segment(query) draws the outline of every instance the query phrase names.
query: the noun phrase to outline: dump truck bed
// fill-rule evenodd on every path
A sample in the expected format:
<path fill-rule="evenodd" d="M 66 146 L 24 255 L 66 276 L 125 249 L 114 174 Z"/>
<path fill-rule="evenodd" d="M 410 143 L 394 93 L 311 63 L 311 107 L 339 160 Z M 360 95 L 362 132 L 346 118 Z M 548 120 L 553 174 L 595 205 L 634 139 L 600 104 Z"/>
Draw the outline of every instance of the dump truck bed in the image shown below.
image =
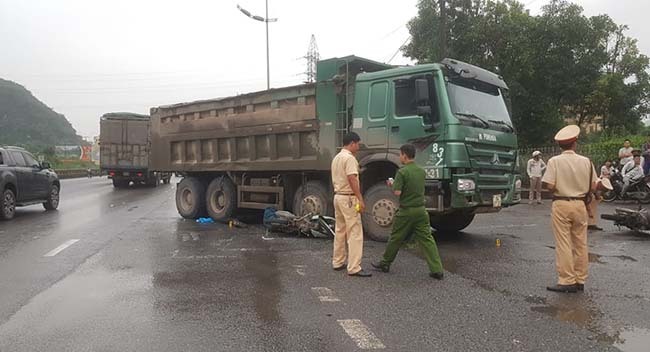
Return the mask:
<path fill-rule="evenodd" d="M 149 166 L 149 134 L 150 120 L 149 116 L 127 113 L 111 113 L 103 115 L 100 121 L 100 165 L 102 169 L 121 170 L 146 170 Z"/>
<path fill-rule="evenodd" d="M 319 161 L 318 132 L 319 126 L 316 114 L 315 84 L 305 84 L 225 98 L 163 106 L 151 109 L 152 135 L 152 148 L 151 161 L 153 170 L 183 172 L 198 171 L 266 171 L 313 170 L 325 167 Z"/>

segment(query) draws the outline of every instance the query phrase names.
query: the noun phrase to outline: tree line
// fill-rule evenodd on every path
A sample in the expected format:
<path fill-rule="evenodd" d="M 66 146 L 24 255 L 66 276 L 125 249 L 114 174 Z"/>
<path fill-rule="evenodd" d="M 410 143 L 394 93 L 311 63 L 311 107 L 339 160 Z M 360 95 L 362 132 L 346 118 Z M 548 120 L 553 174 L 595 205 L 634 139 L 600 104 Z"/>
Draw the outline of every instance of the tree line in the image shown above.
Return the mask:
<path fill-rule="evenodd" d="M 455 58 L 499 73 L 509 85 L 513 120 L 518 129 L 520 145 L 539 145 L 549 143 L 557 129 L 563 125 L 565 117 L 575 118 L 579 124 L 592 122 L 596 117 L 602 118 L 602 126 L 608 132 L 637 133 L 641 127 L 641 118 L 650 112 L 650 60 L 637 48 L 637 40 L 627 35 L 628 26 L 616 23 L 606 14 L 588 17 L 580 6 L 563 0 L 553 0 L 543 8 L 541 14 L 532 16 L 523 4 L 515 0 L 419 0 L 418 15 L 407 24 L 412 38 L 403 48 L 404 54 L 420 62 L 438 62 L 445 57 Z"/>

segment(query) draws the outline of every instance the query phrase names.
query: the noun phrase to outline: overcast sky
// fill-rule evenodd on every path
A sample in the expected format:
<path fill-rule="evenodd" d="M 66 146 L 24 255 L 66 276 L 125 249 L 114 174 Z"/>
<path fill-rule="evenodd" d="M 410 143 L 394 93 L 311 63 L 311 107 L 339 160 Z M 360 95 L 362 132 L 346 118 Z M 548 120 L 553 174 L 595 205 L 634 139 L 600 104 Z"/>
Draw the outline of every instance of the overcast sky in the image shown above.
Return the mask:
<path fill-rule="evenodd" d="M 98 135 L 98 117 L 106 112 L 123 111 L 147 113 L 151 106 L 225 96 L 265 89 L 266 75 L 264 24 L 247 18 L 236 9 L 237 3 L 254 14 L 264 15 L 264 0 L 117 0 L 107 1 L 85 0 L 0 0 L 0 78 L 10 79 L 23 85 L 42 101 L 67 117 L 81 136 Z M 305 78 L 306 62 L 302 57 L 306 54 L 311 34 L 315 35 L 322 58 L 353 54 L 384 62 L 399 64 L 411 63 L 397 50 L 409 37 L 405 24 L 417 13 L 415 0 L 303 0 L 299 1 L 269 0 L 269 17 L 279 17 L 278 23 L 270 23 L 271 61 L 271 87 L 278 87 L 300 83 Z M 650 0 L 577 0 L 589 16 L 607 12 L 616 22 L 630 25 L 629 34 L 637 38 L 642 52 L 650 55 L 650 27 L 645 22 L 650 9 Z M 535 15 L 547 0 L 527 0 L 528 6 Z"/>

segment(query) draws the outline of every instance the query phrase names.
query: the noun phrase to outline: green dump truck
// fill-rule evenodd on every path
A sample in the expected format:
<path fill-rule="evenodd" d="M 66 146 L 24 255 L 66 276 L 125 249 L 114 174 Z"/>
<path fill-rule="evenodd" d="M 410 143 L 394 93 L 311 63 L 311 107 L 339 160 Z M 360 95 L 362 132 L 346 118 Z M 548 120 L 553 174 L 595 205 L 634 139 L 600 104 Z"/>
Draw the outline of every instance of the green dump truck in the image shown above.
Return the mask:
<path fill-rule="evenodd" d="M 152 169 L 177 173 L 185 176 L 177 186 L 176 203 L 181 217 L 195 218 L 206 214 L 218 221 L 227 221 L 240 209 L 263 209 L 270 206 L 299 213 L 333 214 L 330 166 L 332 158 L 340 149 L 342 137 L 351 130 L 362 137 L 362 149 L 357 155 L 361 169 L 360 179 L 366 205 L 362 218 L 366 235 L 375 240 L 387 241 L 394 214 L 399 208 L 399 202 L 384 182 L 399 169 L 399 146 L 412 142 L 419 150 L 415 161 L 427 171 L 426 206 L 431 215 L 432 225 L 440 231 L 459 231 L 468 226 L 476 214 L 496 212 L 520 201 L 521 180 L 516 172 L 517 138 L 509 115 L 506 83 L 496 74 L 456 60 L 446 59 L 437 64 L 396 67 L 353 56 L 321 60 L 317 66 L 317 82 L 218 99 L 176 104 L 152 108 Z"/>

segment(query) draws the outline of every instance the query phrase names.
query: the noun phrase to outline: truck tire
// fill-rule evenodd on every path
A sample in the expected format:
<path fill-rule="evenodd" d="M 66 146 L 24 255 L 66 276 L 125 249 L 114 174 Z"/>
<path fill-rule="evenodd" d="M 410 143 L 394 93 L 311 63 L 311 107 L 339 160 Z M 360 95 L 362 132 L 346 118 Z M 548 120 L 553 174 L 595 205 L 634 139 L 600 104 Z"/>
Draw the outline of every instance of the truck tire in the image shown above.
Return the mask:
<path fill-rule="evenodd" d="M 191 219 L 195 219 L 201 216 L 205 211 L 205 186 L 201 181 L 201 180 L 195 177 L 186 177 L 178 185 L 176 192 L 176 204 L 179 214 L 184 218 Z"/>
<path fill-rule="evenodd" d="M 52 185 L 48 194 L 48 198 L 47 198 L 46 202 L 43 203 L 44 208 L 47 210 L 55 210 L 58 208 L 59 202 L 60 193 L 59 192 L 59 186 L 55 185 Z"/>
<path fill-rule="evenodd" d="M 0 200 L 0 220 L 11 220 L 15 216 L 16 202 L 16 197 L 14 192 L 10 189 L 5 189 L 2 194 L 2 198 Z"/>
<path fill-rule="evenodd" d="M 366 236 L 375 241 L 382 242 L 387 242 L 390 236 L 393 220 L 396 213 L 399 208 L 399 200 L 388 186 L 383 183 L 377 183 L 368 189 L 364 195 L 364 199 L 366 207 L 362 215 L 363 228 Z"/>
<path fill-rule="evenodd" d="M 446 214 L 442 216 L 434 215 L 430 217 L 431 226 L 437 230 L 443 233 L 455 233 L 460 231 L 464 229 L 471 224 L 476 214 L 464 212 L 459 211 L 454 213 Z"/>
<path fill-rule="evenodd" d="M 333 215 L 333 201 L 325 184 L 320 181 L 313 180 L 305 183 L 300 186 L 295 193 L 292 206 L 294 214 L 299 215 L 304 215 L 308 213 L 329 216 Z"/>
<path fill-rule="evenodd" d="M 128 180 L 112 179 L 113 184 L 114 188 L 125 188 L 129 186 L 130 181 Z"/>
<path fill-rule="evenodd" d="M 161 181 L 161 177 L 159 173 L 153 173 L 149 178 L 147 183 L 150 187 L 154 187 L 154 188 L 158 187 Z"/>
<path fill-rule="evenodd" d="M 211 181 L 207 189 L 205 200 L 206 204 L 207 213 L 213 220 L 221 222 L 226 222 L 231 219 L 233 213 L 237 206 L 237 198 L 236 187 L 230 178 L 225 176 L 215 178 Z"/>

